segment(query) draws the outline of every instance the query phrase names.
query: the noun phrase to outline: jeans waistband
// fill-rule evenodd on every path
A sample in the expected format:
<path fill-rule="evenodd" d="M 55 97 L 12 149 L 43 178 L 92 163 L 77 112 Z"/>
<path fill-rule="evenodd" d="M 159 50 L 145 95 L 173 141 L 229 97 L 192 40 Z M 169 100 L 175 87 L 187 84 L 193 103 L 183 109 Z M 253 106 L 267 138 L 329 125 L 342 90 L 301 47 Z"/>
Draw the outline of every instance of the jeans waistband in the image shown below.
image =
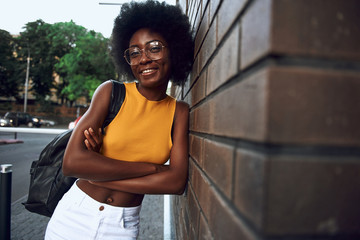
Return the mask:
<path fill-rule="evenodd" d="M 91 211 L 97 211 L 102 213 L 108 215 L 118 216 L 119 214 L 125 216 L 132 216 L 137 215 L 139 214 L 141 209 L 141 205 L 134 207 L 123 207 L 113 206 L 105 203 L 99 202 L 89 196 L 79 188 L 75 182 L 70 189 L 66 194 L 66 199 L 63 200 L 69 200 L 80 207 L 80 206 Z"/>

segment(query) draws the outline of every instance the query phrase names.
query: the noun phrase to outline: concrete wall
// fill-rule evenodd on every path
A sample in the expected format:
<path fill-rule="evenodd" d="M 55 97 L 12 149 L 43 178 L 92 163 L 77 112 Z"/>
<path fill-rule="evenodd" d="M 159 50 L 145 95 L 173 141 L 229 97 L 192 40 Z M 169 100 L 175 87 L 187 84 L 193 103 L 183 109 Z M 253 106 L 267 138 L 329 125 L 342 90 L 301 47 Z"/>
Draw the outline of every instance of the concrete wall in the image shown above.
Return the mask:
<path fill-rule="evenodd" d="M 360 33 L 360 1 L 350 0 L 180 0 L 179 3 L 189 18 L 196 34 L 193 70 L 186 85 L 172 89 L 174 95 L 188 102 L 191 108 L 190 119 L 190 157 L 189 179 L 186 194 L 172 198 L 177 238 L 181 240 L 212 239 L 360 239 Z"/>

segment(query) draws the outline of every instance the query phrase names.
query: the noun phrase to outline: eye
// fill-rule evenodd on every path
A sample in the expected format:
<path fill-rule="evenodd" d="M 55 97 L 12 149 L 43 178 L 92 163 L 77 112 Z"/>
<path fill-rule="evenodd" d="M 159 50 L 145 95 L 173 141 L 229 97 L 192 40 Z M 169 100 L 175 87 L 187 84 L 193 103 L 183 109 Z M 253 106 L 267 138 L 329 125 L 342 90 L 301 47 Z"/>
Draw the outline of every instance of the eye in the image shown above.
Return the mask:
<path fill-rule="evenodd" d="M 159 53 L 161 50 L 161 46 L 152 46 L 149 48 L 149 52 L 154 53 Z"/>
<path fill-rule="evenodd" d="M 130 58 L 136 58 L 140 56 L 141 54 L 139 49 L 137 48 L 132 48 L 134 49 L 129 49 L 129 54 Z"/>

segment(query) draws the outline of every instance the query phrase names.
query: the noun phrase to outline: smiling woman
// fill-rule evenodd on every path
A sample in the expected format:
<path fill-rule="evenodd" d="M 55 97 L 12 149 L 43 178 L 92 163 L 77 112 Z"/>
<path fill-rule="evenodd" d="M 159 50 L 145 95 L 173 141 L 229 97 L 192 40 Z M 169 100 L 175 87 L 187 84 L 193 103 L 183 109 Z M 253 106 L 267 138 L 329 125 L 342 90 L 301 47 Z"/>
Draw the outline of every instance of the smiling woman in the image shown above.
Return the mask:
<path fill-rule="evenodd" d="M 185 188 L 188 172 L 188 131 L 189 105 L 165 94 L 169 80 L 176 84 L 184 83 L 191 68 L 193 53 L 193 41 L 188 20 L 179 7 L 169 5 L 149 0 L 141 3 L 133 2 L 122 6 L 120 15 L 116 18 L 112 36 L 112 53 L 121 79 L 126 80 L 125 85 L 126 92 L 124 101 L 117 115 L 105 129 L 106 135 L 102 136 L 97 129 L 101 127 L 108 112 L 112 91 L 112 85 L 109 81 L 100 85 L 94 94 L 89 108 L 75 127 L 66 149 L 63 162 L 63 174 L 79 178 L 59 203 L 48 225 L 45 239 L 136 239 L 139 231 L 139 214 L 144 194 L 182 194 Z M 170 159 L 170 165 L 163 164 Z"/>

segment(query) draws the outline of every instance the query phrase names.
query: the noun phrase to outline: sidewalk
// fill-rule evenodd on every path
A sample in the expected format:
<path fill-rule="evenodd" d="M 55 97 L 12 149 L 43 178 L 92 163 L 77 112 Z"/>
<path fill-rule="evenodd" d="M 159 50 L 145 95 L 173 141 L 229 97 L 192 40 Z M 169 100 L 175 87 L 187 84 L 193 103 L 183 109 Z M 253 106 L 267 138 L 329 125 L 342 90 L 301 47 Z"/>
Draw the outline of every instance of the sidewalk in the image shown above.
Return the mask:
<path fill-rule="evenodd" d="M 41 240 L 44 238 L 44 234 L 49 218 L 27 211 L 21 203 L 25 201 L 26 197 L 25 197 L 12 204 L 11 215 L 11 240 Z M 163 239 L 164 230 L 164 197 L 161 195 L 146 195 L 143 202 L 140 217 L 140 232 L 138 240 L 159 240 Z"/>

